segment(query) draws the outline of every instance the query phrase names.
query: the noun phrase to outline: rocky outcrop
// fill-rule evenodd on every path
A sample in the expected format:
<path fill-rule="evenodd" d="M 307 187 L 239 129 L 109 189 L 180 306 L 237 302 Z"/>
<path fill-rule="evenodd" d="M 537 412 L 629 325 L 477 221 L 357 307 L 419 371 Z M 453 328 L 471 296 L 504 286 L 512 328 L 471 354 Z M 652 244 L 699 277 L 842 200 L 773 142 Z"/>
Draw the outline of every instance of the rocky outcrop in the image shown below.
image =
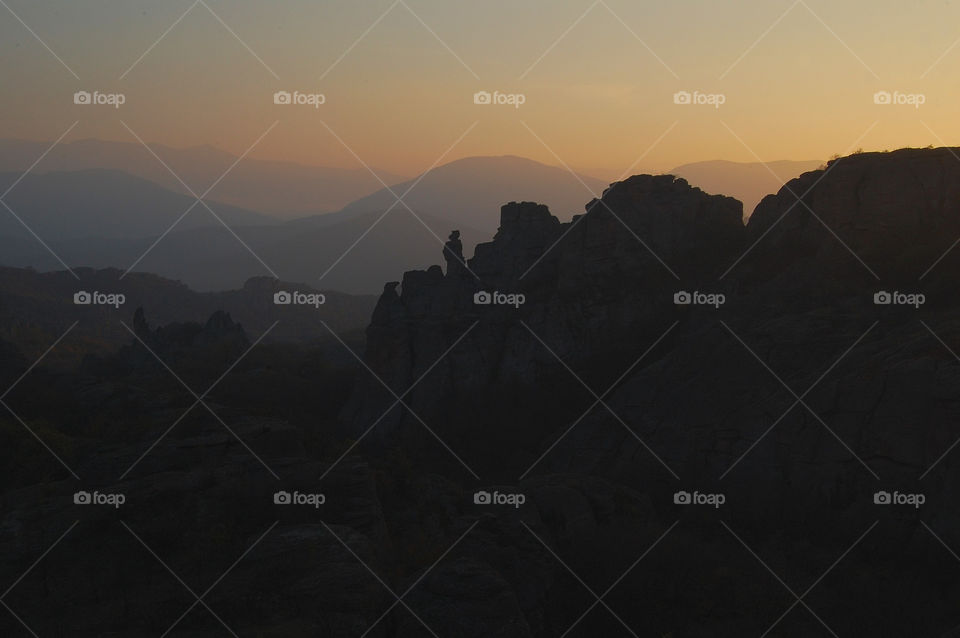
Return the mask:
<path fill-rule="evenodd" d="M 818 290 L 807 290 L 805 294 L 824 292 L 835 298 L 847 288 L 865 283 L 916 287 L 922 275 L 924 284 L 945 292 L 958 282 L 955 254 L 925 277 L 926 272 L 960 235 L 960 163 L 956 149 L 904 149 L 887 153 L 863 153 L 833 160 L 823 169 L 807 173 L 788 182 L 780 192 L 762 199 L 746 228 L 747 241 L 755 246 L 748 264 L 749 279 L 792 289 L 791 297 L 801 292 L 795 288 L 805 282 L 816 284 Z M 934 293 L 930 301 L 939 303 Z"/>
<path fill-rule="evenodd" d="M 182 323 L 170 324 L 154 329 L 150 328 L 142 308 L 138 308 L 134 315 L 133 330 L 140 340 L 155 350 L 164 351 L 178 350 L 188 348 L 200 348 L 214 344 L 229 342 L 235 349 L 249 346 L 249 341 L 242 327 L 233 321 L 228 313 L 221 311 L 214 312 L 205 323 Z"/>
<path fill-rule="evenodd" d="M 956 570 L 945 569 L 930 529 L 958 529 L 960 520 L 951 503 L 960 483 L 960 461 L 950 451 L 960 410 L 960 371 L 953 353 L 960 343 L 957 253 L 947 251 L 960 235 L 960 164 L 953 149 L 908 150 L 848 156 L 796 179 L 763 201 L 744 228 L 737 201 L 704 193 L 671 176 L 637 176 L 613 185 L 569 224 L 561 224 L 537 203 L 511 203 L 502 208 L 500 229 L 492 242 L 479 245 L 466 273 L 444 274 L 439 267 L 410 273 L 384 291 L 368 331 L 367 363 L 399 394 L 416 384 L 404 400 L 411 410 L 385 411 L 395 398 L 363 380 L 343 415 L 355 434 L 366 431 L 380 446 L 416 449 L 423 462 L 466 477 L 468 471 L 451 457 L 451 449 L 484 480 L 542 476 L 599 477 L 652 499 L 650 519 L 665 528 L 677 517 L 685 518 L 677 537 L 699 549 L 700 562 L 679 560 L 684 569 L 704 569 L 703 579 L 667 576 L 665 582 L 637 581 L 632 589 L 671 609 L 686 587 L 706 586 L 713 601 L 724 569 L 709 552 L 737 552 L 729 560 L 746 571 L 759 564 L 715 519 L 729 521 L 764 557 L 775 555 L 789 582 L 813 582 L 828 565 L 871 525 L 869 551 L 845 558 L 848 581 L 822 585 L 820 612 L 841 633 L 905 631 L 933 635 L 957 624 L 956 614 L 927 618 L 918 626 L 903 625 L 887 611 L 898 595 L 904 607 L 930 608 L 928 601 L 960 593 Z M 700 616 L 647 618 L 658 633 L 730 635 L 753 622 L 716 612 Z M 728 504 L 710 520 L 673 505 L 672 494 L 680 489 L 725 493 Z M 924 508 L 882 508 L 873 501 L 875 491 L 925 494 Z M 677 291 L 724 295 L 722 306 L 674 304 Z M 523 295 L 522 305 L 475 303 L 480 291 Z M 923 296 L 922 304 L 875 303 L 880 291 Z M 874 582 L 915 582 L 935 576 L 938 581 L 905 594 Z M 461 563 L 458 578 L 479 577 L 482 567 Z M 853 595 L 864 611 L 854 620 L 844 605 Z M 613 567 L 599 570 L 603 583 L 619 576 Z M 545 522 L 544 534 L 558 530 L 556 520 Z M 717 532 L 735 544 L 725 550 Z M 676 567 L 663 565 L 657 579 Z"/>
<path fill-rule="evenodd" d="M 205 322 L 151 328 L 141 313 L 133 329 L 197 392 L 228 371 L 202 405 L 135 340 L 117 356 L 89 360 L 78 375 L 61 375 L 40 365 L 6 399 L 24 421 L 1 420 L 4 489 L 0 519 L 0 569 L 16 584 L 3 601 L 42 636 L 159 635 L 195 601 L 177 577 L 203 598 L 237 635 L 406 637 L 432 634 L 470 637 L 827 635 L 947 636 L 960 625 L 960 572 L 950 554 L 957 549 L 960 387 L 957 255 L 940 255 L 960 234 L 955 194 L 960 182 L 943 149 L 852 156 L 800 177 L 763 202 L 745 228 L 737 201 L 704 193 L 670 176 L 637 176 L 612 186 L 570 223 L 561 223 L 542 205 L 522 201 L 502 207 L 500 231 L 465 262 L 456 232 L 442 249 L 445 265 L 412 272 L 386 286 L 370 321 L 365 367 L 341 368 L 326 354 L 264 342 L 237 364 L 238 351 L 250 343 L 239 326 L 222 313 Z M 199 604 L 169 635 L 206 636 L 228 631 Z M 123 493 L 128 501 L 119 509 L 72 504 L 75 489 Z M 275 490 L 325 493 L 324 506 L 287 506 L 274 500 Z M 873 303 L 879 290 L 927 296 L 918 306 Z M 22 429 L 30 425 L 83 479 L 77 480 Z M 875 492 L 925 497 L 919 505 L 876 505 Z M 678 504 L 677 492 L 724 498 L 716 507 Z M 0 613 L 0 635 L 24 633 L 16 617 Z M 18 583 L 23 572 L 76 520 L 78 525 Z M 2 373 L 14 381 L 29 361 L 10 357 Z M 257 282 L 257 298 L 270 304 L 270 282 Z M 333 434 L 336 413 L 346 436 Z"/>
<path fill-rule="evenodd" d="M 710 280 L 718 268 L 733 260 L 745 241 L 741 206 L 735 199 L 707 194 L 674 177 L 641 175 L 610 186 L 601 199 L 587 203 L 586 213 L 563 225 L 544 206 L 527 202 L 503 205 L 500 228 L 491 243 L 479 244 L 465 268 L 444 273 L 439 267 L 405 273 L 399 294 L 396 284 L 387 284 L 368 329 L 368 360 L 376 372 L 399 394 L 426 372 L 453 342 L 470 329 L 462 344 L 438 363 L 429 376 L 418 383 L 411 396 L 413 407 L 431 413 L 439 398 L 499 384 L 533 383 L 559 368 L 555 356 L 531 338 L 530 330 L 546 340 L 560 357 L 579 366 L 597 366 L 641 346 L 665 328 L 674 312 L 673 295 L 677 290 L 722 289 Z M 361 431 L 378 418 L 393 397 L 377 389 L 378 382 L 370 380 L 347 410 L 345 419 Z M 387 435 L 404 417 L 397 412 L 377 426 L 377 436 Z M 491 304 L 478 303 L 477 293 L 513 295 L 514 305 L 494 297 Z"/>

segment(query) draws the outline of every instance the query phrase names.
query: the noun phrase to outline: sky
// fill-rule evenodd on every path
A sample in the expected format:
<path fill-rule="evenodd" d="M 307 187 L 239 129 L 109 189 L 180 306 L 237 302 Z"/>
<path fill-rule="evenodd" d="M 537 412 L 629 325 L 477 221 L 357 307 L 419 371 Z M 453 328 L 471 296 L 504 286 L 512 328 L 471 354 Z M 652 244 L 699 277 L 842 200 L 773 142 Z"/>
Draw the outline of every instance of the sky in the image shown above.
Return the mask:
<path fill-rule="evenodd" d="M 436 164 L 467 156 L 514 154 L 612 179 L 627 173 L 664 171 L 683 163 L 715 159 L 742 161 L 825 158 L 854 151 L 960 144 L 960 73 L 960 3 L 944 0 L 728 0 L 569 0 L 353 0 L 264 2 L 252 0 L 1 0 L 0 5 L 0 51 L 3 89 L 0 93 L 0 137 L 56 141 L 76 121 L 65 141 L 88 138 L 158 143 L 178 147 L 212 145 L 238 155 L 339 167 L 367 167 L 412 176 Z M 74 93 L 123 94 L 123 104 L 74 104 Z M 303 104 L 275 104 L 277 91 L 300 92 Z M 475 103 L 475 94 L 486 91 L 505 103 Z"/>

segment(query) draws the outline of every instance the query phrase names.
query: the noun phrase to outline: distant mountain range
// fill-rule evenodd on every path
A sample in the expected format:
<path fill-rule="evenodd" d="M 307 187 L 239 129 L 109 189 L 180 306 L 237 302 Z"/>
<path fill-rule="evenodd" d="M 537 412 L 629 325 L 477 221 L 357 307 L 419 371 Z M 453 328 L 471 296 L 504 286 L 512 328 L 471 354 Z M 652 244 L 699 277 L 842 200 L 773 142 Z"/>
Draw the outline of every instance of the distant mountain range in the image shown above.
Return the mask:
<path fill-rule="evenodd" d="M 426 216 L 420 216 L 436 237 L 405 210 L 393 210 L 377 224 L 378 214 L 363 215 L 323 227 L 283 224 L 270 226 L 225 228 L 221 225 L 169 233 L 134 267 L 136 272 L 157 274 L 184 282 L 197 290 L 208 291 L 236 288 L 250 277 L 271 275 L 265 264 L 282 279 L 354 294 L 381 292 L 384 283 L 395 276 L 397 269 L 403 270 L 442 262 L 442 244 L 450 230 L 447 222 Z M 119 267 L 125 269 L 139 259 L 154 243 L 154 238 L 120 240 L 100 238 L 53 242 L 49 244 L 67 263 L 99 268 Z M 37 241 L 9 240 L 0 236 L 0 250 L 7 262 L 43 271 L 63 268 Z M 465 245 L 471 245 L 488 237 L 484 233 L 460 226 Z"/>
<path fill-rule="evenodd" d="M 488 240 L 496 231 L 500 205 L 513 198 L 548 202 L 566 220 L 591 199 L 591 192 L 566 170 L 515 157 L 481 157 L 458 160 L 436 168 L 424 175 L 404 201 L 414 213 L 398 203 L 385 188 L 338 211 L 284 222 L 258 212 L 213 201 L 206 202 L 229 227 L 225 228 L 201 203 L 140 177 L 114 170 L 88 169 L 66 172 L 30 172 L 5 199 L 16 214 L 70 266 L 125 269 L 136 263 L 135 270 L 178 279 L 202 291 L 236 288 L 250 277 L 276 274 L 281 277 L 356 294 L 378 292 L 395 273 L 442 262 L 442 248 L 451 230 L 460 230 L 467 256 L 476 242 Z M 0 249 L 4 265 L 50 270 L 63 269 L 59 261 L 10 214 L 0 209 Z M 15 173 L 0 174 L 0 193 L 21 176 Z M 598 195 L 607 184 L 593 178 L 580 177 Z M 402 196 L 410 182 L 397 185 L 393 191 Z M 168 229 L 192 206 L 192 210 L 167 234 Z"/>
<path fill-rule="evenodd" d="M 763 163 L 744 163 L 721 160 L 712 160 L 681 165 L 667 172 L 676 176 L 684 178 L 692 185 L 712 194 L 722 194 L 734 197 L 743 203 L 744 217 L 748 218 L 765 195 L 777 193 L 785 182 L 803 173 L 814 170 L 825 163 L 821 160 L 796 161 L 790 160 L 782 160 Z"/>
<path fill-rule="evenodd" d="M 136 239 L 160 236 L 182 216 L 175 228 L 180 231 L 219 225 L 217 220 L 203 204 L 195 204 L 195 198 L 169 190 L 151 181 L 117 170 L 87 169 L 68 172 L 29 173 L 20 180 L 3 201 L 34 231 L 47 241 L 57 241 L 94 238 L 101 239 Z M 264 214 L 220 203 L 207 201 L 211 209 L 229 226 L 257 226 L 277 223 L 276 219 Z M 4 210 L 0 220 L 0 236 L 29 235 L 27 229 L 8 211 Z M 21 177 L 21 173 L 0 173 L 0 194 Z"/>
<path fill-rule="evenodd" d="M 90 140 L 58 145 L 35 169 L 21 179 L 22 172 L 48 145 L 6 140 L 0 145 L 0 193 L 18 181 L 5 200 L 16 215 L 71 267 L 135 269 L 179 280 L 201 291 L 236 289 L 251 277 L 272 276 L 354 294 L 376 293 L 397 273 L 442 262 L 442 246 L 451 230 L 459 230 L 468 258 L 476 243 L 490 239 L 497 230 L 500 206 L 511 201 L 543 202 L 563 222 L 582 212 L 585 204 L 609 186 L 601 180 L 515 156 L 463 158 L 437 167 L 414 180 L 397 183 L 388 190 L 367 184 L 369 192 L 332 213 L 309 215 L 286 221 L 264 212 L 264 208 L 289 209 L 291 202 L 300 201 L 300 212 L 336 201 L 324 184 L 336 181 L 339 194 L 362 189 L 352 172 L 246 159 L 204 200 L 229 228 L 225 228 L 202 204 L 198 204 L 141 145 Z M 716 161 L 685 165 L 671 171 L 710 193 L 730 194 L 745 200 L 745 217 L 763 195 L 777 191 L 780 185 L 762 165 Z M 3 265 L 62 271 L 63 266 L 10 212 L 0 209 L 0 257 Z M 158 146 L 153 148 L 201 193 L 233 161 L 230 155 L 209 147 L 178 150 Z M 785 177 L 813 169 L 818 162 L 771 162 L 771 168 Z M 298 184 L 296 188 L 277 194 L 278 184 Z"/>
<path fill-rule="evenodd" d="M 431 170 L 416 183 L 412 180 L 391 187 L 392 192 L 401 197 L 408 188 L 413 188 L 403 202 L 415 212 L 450 221 L 454 227 L 459 224 L 490 233 L 496 232 L 500 206 L 511 201 L 533 201 L 547 205 L 553 214 L 564 221 L 584 211 L 584 206 L 594 195 L 599 196 L 609 184 L 599 179 L 582 175 L 574 175 L 560 167 L 546 165 L 529 159 L 510 155 L 489 157 L 470 157 L 454 161 Z M 396 197 L 385 188 L 347 205 L 339 214 L 348 216 L 385 210 L 396 202 Z M 403 210 L 402 204 L 396 207 Z"/>
<path fill-rule="evenodd" d="M 210 194 L 211 199 L 285 219 L 338 210 L 352 201 L 382 188 L 382 183 L 365 168 L 348 169 L 305 165 L 291 162 L 263 160 L 245 157 L 216 186 Z M 53 171 L 74 171 L 88 169 L 108 169 L 121 170 L 183 194 L 190 194 L 177 179 L 149 151 L 136 141 L 119 142 L 89 139 L 56 145 L 31 173 L 35 174 Z M 149 148 L 160 158 L 198 195 L 204 192 L 238 160 L 236 156 L 211 146 L 203 146 L 179 149 L 151 143 Z M 6 139 L 0 141 L 0 172 L 23 173 L 50 147 L 50 142 Z M 374 168 L 378 176 L 388 185 L 407 178 Z"/>

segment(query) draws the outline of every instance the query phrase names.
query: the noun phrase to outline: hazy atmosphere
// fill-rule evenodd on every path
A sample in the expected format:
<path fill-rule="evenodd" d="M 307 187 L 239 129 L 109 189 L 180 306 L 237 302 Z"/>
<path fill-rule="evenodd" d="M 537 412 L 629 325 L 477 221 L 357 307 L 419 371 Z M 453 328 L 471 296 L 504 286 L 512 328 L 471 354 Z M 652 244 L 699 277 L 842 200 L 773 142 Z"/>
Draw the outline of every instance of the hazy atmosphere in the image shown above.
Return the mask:
<path fill-rule="evenodd" d="M 960 90 L 953 78 L 960 62 L 956 29 L 960 7 L 942 2 L 749 2 L 649 2 L 461 1 L 281 2 L 103 1 L 41 2 L 6 1 L 35 34 L 9 15 L 0 25 L 0 50 L 6 64 L 0 136 L 53 141 L 75 120 L 80 121 L 66 139 L 134 140 L 122 121 L 147 142 L 179 147 L 210 145 L 239 155 L 277 121 L 278 125 L 250 152 L 253 157 L 339 167 L 369 166 L 409 177 L 422 172 L 463 135 L 446 157 L 516 154 L 550 164 L 566 163 L 610 181 L 628 171 L 661 171 L 695 161 L 725 159 L 734 161 L 823 159 L 861 146 L 868 151 L 939 144 L 958 133 L 955 112 Z M 78 90 L 124 93 L 127 100 L 120 109 L 77 109 L 70 98 Z M 323 94 L 327 101 L 319 108 L 277 108 L 271 97 L 278 90 Z M 481 90 L 526 96 L 521 108 L 477 108 L 471 96 Z M 725 95 L 721 108 L 678 108 L 671 98 L 678 91 Z M 926 95 L 923 106 L 881 107 L 872 98 L 879 91 Z"/>
<path fill-rule="evenodd" d="M 469 638 L 840 636 L 960 638 L 960 119 L 960 6 L 946 1 L 506 1 L 0 0 L 0 583 L 0 637 Z"/>

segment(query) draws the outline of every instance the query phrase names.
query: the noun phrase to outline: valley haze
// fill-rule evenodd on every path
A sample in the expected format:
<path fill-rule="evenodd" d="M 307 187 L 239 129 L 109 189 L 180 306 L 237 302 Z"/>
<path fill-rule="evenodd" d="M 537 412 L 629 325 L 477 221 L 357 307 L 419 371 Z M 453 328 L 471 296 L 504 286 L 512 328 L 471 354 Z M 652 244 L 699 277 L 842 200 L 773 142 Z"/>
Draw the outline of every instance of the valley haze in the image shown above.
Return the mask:
<path fill-rule="evenodd" d="M 806 636 L 960 638 L 960 119 L 960 3 L 801 0 L 645 2 L 622 0 L 332 0 L 0 1 L 0 551 L 0 637 L 523 638 Z"/>

